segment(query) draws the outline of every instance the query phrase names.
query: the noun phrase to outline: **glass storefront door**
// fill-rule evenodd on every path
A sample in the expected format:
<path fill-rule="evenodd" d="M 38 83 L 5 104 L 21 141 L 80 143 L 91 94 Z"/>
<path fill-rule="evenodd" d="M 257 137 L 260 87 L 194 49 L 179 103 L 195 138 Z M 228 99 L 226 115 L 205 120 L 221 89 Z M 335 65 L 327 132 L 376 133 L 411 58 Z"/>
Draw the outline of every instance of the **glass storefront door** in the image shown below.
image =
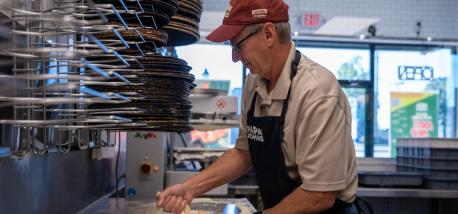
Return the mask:
<path fill-rule="evenodd" d="M 452 61 L 450 49 L 438 49 L 410 50 L 376 50 L 375 55 L 375 92 L 374 109 L 375 113 L 374 122 L 374 136 L 375 134 L 374 153 L 374 157 L 396 157 L 396 138 L 401 137 L 451 137 L 454 131 L 447 125 L 456 120 L 453 117 L 454 98 L 452 72 Z"/>
<path fill-rule="evenodd" d="M 357 157 L 365 157 L 365 145 L 368 140 L 366 130 L 368 128 L 366 124 L 369 120 L 368 120 L 366 112 L 368 104 L 368 89 L 370 85 L 369 53 L 369 49 L 341 48 L 327 48 L 305 47 L 300 47 L 297 49 L 307 57 L 323 66 L 332 72 L 337 78 L 348 98 L 351 107 L 352 123 L 352 135 L 355 145 L 356 153 Z"/>

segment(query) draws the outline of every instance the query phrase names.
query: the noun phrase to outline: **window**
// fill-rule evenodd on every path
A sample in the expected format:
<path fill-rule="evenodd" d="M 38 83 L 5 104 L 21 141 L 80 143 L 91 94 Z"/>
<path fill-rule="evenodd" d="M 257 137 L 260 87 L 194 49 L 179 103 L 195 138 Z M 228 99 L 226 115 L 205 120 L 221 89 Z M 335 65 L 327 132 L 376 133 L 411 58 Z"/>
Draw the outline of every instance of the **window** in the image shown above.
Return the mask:
<path fill-rule="evenodd" d="M 242 62 L 232 63 L 232 51 L 231 47 L 227 45 L 207 44 L 195 44 L 187 46 L 176 47 L 176 53 L 178 57 L 187 61 L 192 68 L 191 73 L 195 75 L 197 87 L 219 89 L 226 91 L 229 95 L 238 97 L 238 112 L 240 112 L 240 104 L 241 100 L 243 83 L 242 66 Z M 222 147 L 226 148 L 230 148 L 234 146 L 238 133 L 238 128 L 233 128 L 231 129 L 223 129 L 211 131 L 193 131 L 191 134 L 191 140 L 202 147 L 211 148 L 218 148 Z"/>
<path fill-rule="evenodd" d="M 370 80 L 369 69 L 369 50 L 354 49 L 330 48 L 316 48 L 298 47 L 297 49 L 306 56 L 312 60 L 323 66 L 329 70 L 335 75 L 338 80 Z"/>
<path fill-rule="evenodd" d="M 310 59 L 320 64 L 332 72 L 339 81 L 348 98 L 352 112 L 352 135 L 355 145 L 356 153 L 357 157 L 364 157 L 367 139 L 367 127 L 366 123 L 370 120 L 367 117 L 368 95 L 370 84 L 370 74 L 369 63 L 370 53 L 368 49 L 342 48 L 327 48 L 305 47 L 299 47 L 298 50 Z"/>
<path fill-rule="evenodd" d="M 227 90 L 229 95 L 241 96 L 241 90 L 243 85 L 242 78 L 242 62 L 232 63 L 232 51 L 230 46 L 226 45 L 200 44 L 195 44 L 187 46 L 176 47 L 176 52 L 178 57 L 187 61 L 192 68 L 191 74 L 194 74 L 197 82 L 204 80 L 209 80 L 214 82 L 211 85 L 219 89 Z"/>
<path fill-rule="evenodd" d="M 352 110 L 352 134 L 355 144 L 357 156 L 395 157 L 395 145 L 394 138 L 404 136 L 456 137 L 458 122 L 456 118 L 456 112 L 458 88 L 458 58 L 456 50 L 435 46 L 413 45 L 405 46 L 399 45 L 366 44 L 346 42 L 342 43 L 336 42 L 296 41 L 297 49 L 309 58 L 325 67 L 335 75 L 347 96 Z M 176 47 L 177 55 L 186 60 L 193 68 L 192 73 L 196 76 L 196 80 L 210 80 L 221 81 L 210 87 L 218 87 L 227 88 L 230 95 L 241 96 L 243 73 L 242 63 L 232 63 L 231 58 L 231 48 L 225 45 L 203 44 L 197 44 L 184 47 Z M 229 134 L 233 144 L 237 135 L 235 128 Z M 407 105 L 415 113 L 408 113 Z"/>
<path fill-rule="evenodd" d="M 375 55 L 376 65 L 375 107 L 374 130 L 375 139 L 374 154 L 375 157 L 396 157 L 396 138 L 401 137 L 454 137 L 453 125 L 454 121 L 454 97 L 452 73 L 452 55 L 450 49 L 436 49 L 410 50 L 378 50 Z"/>
<path fill-rule="evenodd" d="M 367 90 L 364 88 L 344 88 L 343 89 L 346 94 L 351 107 L 352 123 L 352 136 L 355 144 L 356 156 L 359 157 L 365 157 L 365 142 L 367 142 L 366 131 L 367 121 L 367 116 L 366 112 L 368 104 L 367 101 Z"/>

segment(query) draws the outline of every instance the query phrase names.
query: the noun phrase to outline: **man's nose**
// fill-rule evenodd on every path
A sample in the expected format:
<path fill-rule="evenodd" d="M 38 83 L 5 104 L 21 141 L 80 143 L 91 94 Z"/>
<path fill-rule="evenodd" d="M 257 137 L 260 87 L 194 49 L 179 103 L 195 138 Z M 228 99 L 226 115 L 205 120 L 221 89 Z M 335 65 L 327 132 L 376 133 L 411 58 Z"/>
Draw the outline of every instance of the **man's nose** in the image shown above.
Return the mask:
<path fill-rule="evenodd" d="M 239 61 L 241 58 L 241 56 L 239 52 L 234 49 L 232 49 L 232 60 L 234 63 Z"/>

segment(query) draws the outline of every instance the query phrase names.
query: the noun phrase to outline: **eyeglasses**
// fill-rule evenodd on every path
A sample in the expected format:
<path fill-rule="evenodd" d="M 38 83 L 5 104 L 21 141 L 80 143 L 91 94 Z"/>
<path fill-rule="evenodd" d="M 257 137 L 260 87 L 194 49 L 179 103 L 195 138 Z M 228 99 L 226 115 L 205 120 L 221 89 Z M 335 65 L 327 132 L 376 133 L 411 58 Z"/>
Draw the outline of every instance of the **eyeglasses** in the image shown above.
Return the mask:
<path fill-rule="evenodd" d="M 238 52 L 242 51 L 241 50 L 242 43 L 248 39 L 250 37 L 254 35 L 259 32 L 262 28 L 261 26 L 260 28 L 259 28 L 255 31 L 254 31 L 246 36 L 242 39 L 236 43 L 234 44 L 230 43 L 231 47 L 232 47 L 233 51 Z"/>

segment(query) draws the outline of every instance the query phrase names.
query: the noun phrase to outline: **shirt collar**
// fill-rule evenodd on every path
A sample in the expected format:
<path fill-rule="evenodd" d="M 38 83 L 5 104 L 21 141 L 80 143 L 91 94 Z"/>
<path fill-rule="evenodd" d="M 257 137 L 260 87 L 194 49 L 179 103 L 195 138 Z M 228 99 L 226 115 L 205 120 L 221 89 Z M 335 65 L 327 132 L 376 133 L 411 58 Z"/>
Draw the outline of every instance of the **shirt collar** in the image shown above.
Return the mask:
<path fill-rule="evenodd" d="M 291 64 L 295 57 L 295 51 L 296 49 L 293 41 L 290 50 L 288 56 L 285 63 L 278 80 L 275 86 L 271 92 L 267 94 L 267 87 L 265 79 L 258 75 L 257 74 L 255 82 L 256 86 L 256 90 L 262 99 L 262 104 L 266 105 L 270 105 L 273 99 L 276 100 L 282 100 L 286 99 L 291 82 L 290 79 L 291 68 Z"/>

